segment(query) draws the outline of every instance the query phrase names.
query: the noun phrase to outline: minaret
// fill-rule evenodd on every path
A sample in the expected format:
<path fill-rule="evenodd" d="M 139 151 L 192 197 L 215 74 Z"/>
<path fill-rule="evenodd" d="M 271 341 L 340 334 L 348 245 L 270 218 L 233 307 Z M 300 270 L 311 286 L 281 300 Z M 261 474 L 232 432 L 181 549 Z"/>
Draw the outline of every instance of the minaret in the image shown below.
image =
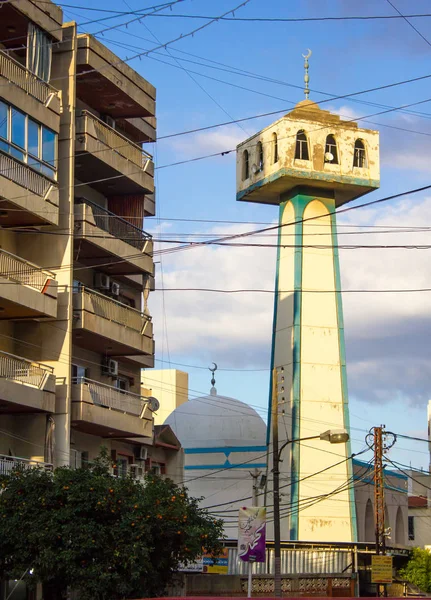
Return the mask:
<path fill-rule="evenodd" d="M 277 373 L 279 443 L 317 435 L 329 429 L 349 428 L 348 401 L 343 318 L 335 209 L 379 187 L 379 132 L 358 128 L 358 124 L 321 109 L 308 98 L 309 91 L 308 64 L 310 50 L 305 58 L 305 99 L 297 104 L 293 110 L 237 147 L 237 200 L 279 205 L 278 250 L 276 276 L 271 366 Z M 281 491 L 282 539 L 317 541 L 355 541 L 357 537 L 350 444 L 330 445 L 319 439 L 289 444 L 282 452 L 280 470 Z M 270 432 L 271 413 L 269 409 L 267 426 Z M 327 496 L 339 488 L 338 493 Z"/>

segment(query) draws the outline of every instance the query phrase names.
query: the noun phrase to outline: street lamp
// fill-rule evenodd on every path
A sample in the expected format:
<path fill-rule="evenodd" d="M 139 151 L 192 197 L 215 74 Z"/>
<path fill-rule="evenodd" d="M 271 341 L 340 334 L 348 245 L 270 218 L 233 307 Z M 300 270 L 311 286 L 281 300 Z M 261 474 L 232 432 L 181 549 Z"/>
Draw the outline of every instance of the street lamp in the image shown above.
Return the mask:
<path fill-rule="evenodd" d="M 274 521 L 274 591 L 276 597 L 281 597 L 281 551 L 280 528 L 280 504 L 279 481 L 279 464 L 282 451 L 286 446 L 295 442 L 303 442 L 308 440 L 319 439 L 333 444 L 342 443 L 346 443 L 349 439 L 349 435 L 346 429 L 328 430 L 318 435 L 285 441 L 279 449 L 278 446 L 278 411 L 275 409 L 274 416 L 273 445 L 273 499 Z"/>

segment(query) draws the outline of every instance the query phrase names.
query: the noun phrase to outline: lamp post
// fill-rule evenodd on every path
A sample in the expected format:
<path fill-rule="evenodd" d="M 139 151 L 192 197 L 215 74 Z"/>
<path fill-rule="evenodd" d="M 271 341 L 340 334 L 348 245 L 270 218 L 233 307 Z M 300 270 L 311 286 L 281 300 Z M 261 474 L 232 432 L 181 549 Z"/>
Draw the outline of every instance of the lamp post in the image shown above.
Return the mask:
<path fill-rule="evenodd" d="M 329 430 L 318 435 L 291 440 L 288 440 L 278 449 L 278 407 L 273 400 L 273 499 L 274 523 L 274 589 L 275 597 L 282 597 L 281 586 L 281 551 L 280 528 L 280 504 L 279 481 L 279 464 L 282 451 L 288 445 L 295 442 L 301 442 L 309 440 L 318 439 L 334 444 L 341 443 L 346 443 L 349 439 L 349 434 L 345 429 Z"/>

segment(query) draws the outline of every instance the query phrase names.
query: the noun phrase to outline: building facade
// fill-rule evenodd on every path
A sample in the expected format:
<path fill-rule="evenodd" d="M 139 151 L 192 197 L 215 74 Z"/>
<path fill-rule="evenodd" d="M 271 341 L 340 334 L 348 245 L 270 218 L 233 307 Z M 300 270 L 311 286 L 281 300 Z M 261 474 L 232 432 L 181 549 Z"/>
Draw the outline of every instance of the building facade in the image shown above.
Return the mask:
<path fill-rule="evenodd" d="M 188 373 L 175 369 L 151 369 L 142 371 L 142 391 L 143 395 L 152 396 L 156 397 L 160 403 L 160 407 L 154 414 L 154 422 L 157 426 L 163 424 L 169 415 L 177 408 L 183 404 L 188 400 Z"/>
<path fill-rule="evenodd" d="M 41 463 L 57 466 L 92 461 L 103 444 L 109 448 L 118 473 L 145 470 L 143 446 L 153 444 L 153 404 L 141 395 L 141 368 L 154 365 L 153 324 L 146 304 L 154 276 L 153 241 L 144 229 L 144 219 L 155 214 L 154 164 L 145 146 L 156 139 L 155 88 L 90 34 L 77 34 L 76 23 L 63 23 L 62 9 L 48 1 L 12 0 L 2 5 L 0 19 L 0 453 L 0 470 L 19 458 L 24 464 Z"/>

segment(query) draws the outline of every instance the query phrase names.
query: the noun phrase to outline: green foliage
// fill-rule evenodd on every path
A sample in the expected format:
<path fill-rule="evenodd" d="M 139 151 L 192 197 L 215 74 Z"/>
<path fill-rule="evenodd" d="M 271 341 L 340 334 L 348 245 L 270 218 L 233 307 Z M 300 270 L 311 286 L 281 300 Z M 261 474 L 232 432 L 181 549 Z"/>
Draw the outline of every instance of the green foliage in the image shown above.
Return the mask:
<path fill-rule="evenodd" d="M 413 548 L 411 554 L 409 561 L 406 566 L 406 567 L 399 571 L 399 575 L 403 578 L 419 587 L 422 591 L 427 593 L 431 591 L 431 554 L 429 551 L 419 548 Z"/>
<path fill-rule="evenodd" d="M 54 596 L 60 597 L 69 586 L 78 592 L 83 600 L 97 599 L 106 600 L 125 597 L 152 596 L 162 593 L 180 562 L 191 562 L 201 555 L 203 547 L 215 554 L 221 550 L 222 522 L 214 519 L 198 506 L 198 500 L 188 496 L 187 490 L 166 479 L 148 475 L 144 484 L 130 478 L 113 478 L 108 471 L 109 462 L 105 453 L 91 468 L 73 469 L 64 466 L 52 473 L 37 469 L 17 470 L 1 482 L 0 505 L 0 578 L 18 579 L 28 569 L 25 579 L 30 586 L 38 581 L 55 590 Z"/>

